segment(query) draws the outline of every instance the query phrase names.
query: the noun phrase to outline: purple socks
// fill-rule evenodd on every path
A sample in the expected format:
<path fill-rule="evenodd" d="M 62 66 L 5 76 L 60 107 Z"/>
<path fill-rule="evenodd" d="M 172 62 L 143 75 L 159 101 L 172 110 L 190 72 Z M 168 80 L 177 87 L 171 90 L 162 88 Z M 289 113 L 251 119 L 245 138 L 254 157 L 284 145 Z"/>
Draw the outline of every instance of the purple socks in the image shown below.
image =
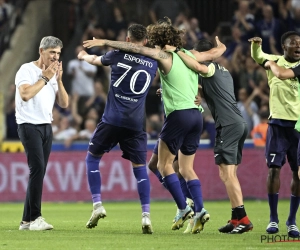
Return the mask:
<path fill-rule="evenodd" d="M 137 188 L 139 195 L 142 208 L 142 212 L 146 212 L 149 213 L 150 211 L 150 183 L 148 175 L 146 166 L 141 166 L 139 167 L 133 167 L 133 172 L 135 177 L 137 181 Z"/>
<path fill-rule="evenodd" d="M 89 153 L 87 153 L 86 160 L 86 169 L 87 173 L 88 181 L 89 186 L 92 197 L 93 203 L 101 202 L 101 178 L 99 169 L 99 165 L 101 158 L 102 157 L 98 157 L 94 156 Z"/>
<path fill-rule="evenodd" d="M 179 180 L 176 174 L 174 173 L 164 177 L 163 179 L 169 191 L 173 197 L 177 205 L 178 209 L 182 210 L 186 208 L 187 205 L 185 199 L 183 192 L 182 192 Z"/>

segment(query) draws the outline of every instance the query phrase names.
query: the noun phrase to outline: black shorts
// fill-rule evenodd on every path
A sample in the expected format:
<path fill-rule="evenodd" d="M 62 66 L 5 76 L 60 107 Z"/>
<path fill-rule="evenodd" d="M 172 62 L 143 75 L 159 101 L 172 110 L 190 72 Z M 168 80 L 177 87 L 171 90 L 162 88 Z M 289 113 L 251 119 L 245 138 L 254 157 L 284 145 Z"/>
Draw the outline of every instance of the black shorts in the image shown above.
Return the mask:
<path fill-rule="evenodd" d="M 298 171 L 298 167 L 300 163 L 297 159 L 297 150 L 299 142 L 299 133 L 292 127 L 285 127 L 274 124 L 268 124 L 267 137 L 265 152 L 265 155 L 268 167 L 272 166 L 276 166 L 281 167 L 286 163 L 286 157 L 288 160 L 289 164 L 292 171 Z"/>
<path fill-rule="evenodd" d="M 89 143 L 88 151 L 95 155 L 101 155 L 107 153 L 119 143 L 120 148 L 123 152 L 122 157 L 134 163 L 139 164 L 146 164 L 147 150 L 147 135 L 145 131 L 137 131 L 126 128 L 114 126 L 101 121 L 98 125 Z"/>
<path fill-rule="evenodd" d="M 154 147 L 153 152 L 154 154 L 158 155 L 158 149 L 159 141 L 158 139 Z"/>
<path fill-rule="evenodd" d="M 242 122 L 226 126 L 217 128 L 216 131 L 216 137 L 214 151 L 215 163 L 218 165 L 222 164 L 233 165 L 237 165 L 241 163 L 242 155 L 242 151 L 244 144 L 244 142 L 247 136 L 248 132 L 247 124 Z"/>
<path fill-rule="evenodd" d="M 164 141 L 168 147 L 169 151 L 174 155 L 177 155 L 179 148 L 184 155 L 191 155 L 195 153 L 198 148 L 203 125 L 203 118 L 201 112 L 197 109 L 187 109 L 185 110 L 176 110 L 169 114 L 165 120 L 162 130 L 160 134 L 160 139 Z"/>

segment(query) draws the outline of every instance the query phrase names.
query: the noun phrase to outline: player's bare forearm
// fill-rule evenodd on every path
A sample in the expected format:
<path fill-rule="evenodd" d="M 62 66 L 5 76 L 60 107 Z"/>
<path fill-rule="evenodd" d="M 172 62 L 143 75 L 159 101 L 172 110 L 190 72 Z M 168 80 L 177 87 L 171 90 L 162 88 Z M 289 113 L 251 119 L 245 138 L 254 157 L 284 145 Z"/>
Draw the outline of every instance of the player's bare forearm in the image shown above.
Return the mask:
<path fill-rule="evenodd" d="M 97 39 L 93 38 L 93 40 L 89 40 L 83 41 L 83 46 L 86 48 L 91 48 L 97 46 L 108 46 L 128 52 L 137 53 L 141 53 L 141 49 L 143 46 L 127 42 L 114 41 L 103 39 Z"/>
<path fill-rule="evenodd" d="M 96 46 L 107 46 L 127 52 L 136 53 L 144 55 L 152 58 L 159 61 L 170 58 L 171 56 L 170 54 L 163 51 L 157 48 L 150 48 L 140 45 L 133 43 L 128 42 L 114 41 L 102 39 L 95 39 L 91 40 L 88 40 L 83 42 L 83 46 L 87 48 L 90 48 Z"/>
<path fill-rule="evenodd" d="M 101 59 L 100 61 L 100 56 L 92 55 L 84 55 L 82 59 L 90 64 L 98 66 L 102 66 Z"/>
<path fill-rule="evenodd" d="M 171 55 L 157 48 L 150 48 L 140 45 L 128 42 L 123 42 L 106 40 L 106 45 L 115 48 L 128 52 L 141 54 L 152 58 L 157 60 L 161 60 L 165 59 L 170 58 Z"/>
<path fill-rule="evenodd" d="M 99 56 L 93 55 L 88 54 L 86 51 L 82 50 L 82 52 L 81 50 L 77 56 L 79 60 L 83 60 L 89 63 L 90 64 L 98 66 L 102 66 L 102 64 Z M 93 39 L 92 41 L 94 41 Z"/>
<path fill-rule="evenodd" d="M 272 61 L 267 61 L 264 66 L 272 71 L 275 76 L 282 80 L 283 80 L 295 77 L 293 70 L 284 68 L 284 67 L 279 66 L 276 62 Z"/>
<path fill-rule="evenodd" d="M 281 70 L 281 68 L 283 69 L 282 67 L 278 66 L 274 61 L 267 61 L 269 62 L 265 63 L 265 67 L 268 68 L 268 65 L 270 69 L 276 77 L 279 77 Z"/>
<path fill-rule="evenodd" d="M 198 73 L 202 73 L 204 74 L 208 73 L 208 67 L 206 65 L 202 65 L 200 64 L 194 59 L 188 55 L 183 52 L 184 51 L 179 51 L 177 54 L 182 60 L 185 64 L 185 65 L 194 71 Z"/>
<path fill-rule="evenodd" d="M 213 61 L 217 59 L 219 57 L 225 52 L 226 48 L 226 46 L 224 45 L 219 46 L 221 47 L 217 47 L 205 52 L 201 52 L 193 51 L 192 52 L 196 58 L 196 59 L 198 62 Z"/>
<path fill-rule="evenodd" d="M 193 50 L 192 52 L 196 58 L 197 61 L 200 62 L 208 61 L 212 61 L 216 59 L 222 55 L 226 50 L 226 46 L 219 40 L 217 36 L 216 35 L 216 39 L 217 47 L 216 47 L 204 52 L 200 52 Z"/>
<path fill-rule="evenodd" d="M 142 50 L 143 46 L 128 42 L 114 41 L 109 40 L 105 40 L 105 45 L 118 49 L 128 52 L 137 53 L 142 54 Z"/>

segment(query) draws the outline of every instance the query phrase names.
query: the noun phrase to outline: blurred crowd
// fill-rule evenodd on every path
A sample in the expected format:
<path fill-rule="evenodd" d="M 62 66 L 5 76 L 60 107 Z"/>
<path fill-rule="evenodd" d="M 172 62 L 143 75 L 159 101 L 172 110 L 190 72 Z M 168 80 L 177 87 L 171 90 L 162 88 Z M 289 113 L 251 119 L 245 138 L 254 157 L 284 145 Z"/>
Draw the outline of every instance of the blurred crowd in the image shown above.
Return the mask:
<path fill-rule="evenodd" d="M 22 15 L 22 13 L 29 0 L 0 0 L 0 58 L 4 50 L 8 48 L 9 42 L 11 35 L 15 28 L 19 23 Z"/>
<path fill-rule="evenodd" d="M 227 0 L 234 9 L 232 19 L 225 22 L 220 23 L 212 34 L 200 29 L 201 16 L 190 16 L 191 11 L 187 1 L 181 0 L 172 0 L 172 8 L 170 8 L 170 1 L 153 0 L 146 10 L 139 0 L 70 0 L 71 3 L 80 6 L 83 29 L 81 40 L 75 50 L 73 59 L 67 62 L 67 71 L 63 74 L 67 74 L 71 82 L 71 88 L 70 92 L 71 104 L 68 109 L 62 109 L 55 107 L 53 111 L 53 130 L 55 140 L 63 141 L 65 146 L 69 148 L 74 140 L 88 140 L 92 134 L 103 113 L 107 96 L 110 73 L 110 67 L 96 67 L 77 59 L 78 52 L 82 49 L 81 45 L 84 40 L 92 39 L 93 37 L 124 41 L 126 36 L 128 26 L 133 23 L 141 23 L 145 25 L 155 22 L 165 16 L 170 17 L 176 27 L 186 30 L 185 41 L 185 48 L 190 50 L 198 39 L 205 38 L 213 40 L 217 34 L 221 41 L 226 44 L 227 49 L 223 56 L 217 59 L 219 63 L 230 71 L 234 79 L 237 104 L 248 125 L 249 131 L 248 138 L 252 138 L 256 146 L 263 147 L 265 142 L 266 126 L 269 113 L 269 90 L 266 74 L 263 68 L 254 62 L 250 54 L 250 46 L 248 39 L 255 36 L 261 37 L 263 41 L 262 48 L 264 52 L 272 54 L 282 54 L 280 38 L 283 33 L 290 30 L 300 31 L 300 0 Z M 148 139 L 157 139 L 163 123 L 163 109 L 160 98 L 156 93 L 161 84 L 157 74 L 148 94 L 146 102 L 146 130 L 148 134 Z M 11 97 L 6 100 L 7 139 L 18 139 L 14 118 L 14 85 L 11 86 L 10 93 Z M 205 110 L 203 114 L 204 120 L 204 129 L 201 139 L 210 139 L 213 146 L 215 133 L 214 122 L 203 98 L 202 105 Z M 4 10 L 11 1 L 0 0 L 0 25 L 9 11 Z M 101 55 L 112 48 L 93 48 L 87 51 L 91 54 Z"/>

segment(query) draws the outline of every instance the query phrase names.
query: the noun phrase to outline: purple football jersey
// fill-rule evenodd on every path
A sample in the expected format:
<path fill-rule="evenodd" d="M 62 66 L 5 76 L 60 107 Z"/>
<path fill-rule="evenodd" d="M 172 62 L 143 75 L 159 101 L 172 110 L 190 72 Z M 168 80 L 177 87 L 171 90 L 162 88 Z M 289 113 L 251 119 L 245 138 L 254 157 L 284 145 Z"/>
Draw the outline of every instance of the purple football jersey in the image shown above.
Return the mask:
<path fill-rule="evenodd" d="M 132 54 L 118 50 L 114 50 L 108 52 L 100 58 L 103 65 L 111 65 L 111 81 L 109 89 L 107 101 L 102 119 L 103 122 L 119 127 L 123 127 L 138 131 L 143 130 L 143 127 L 145 115 L 145 99 L 157 71 L 157 62 L 151 58 L 137 54 Z"/>

